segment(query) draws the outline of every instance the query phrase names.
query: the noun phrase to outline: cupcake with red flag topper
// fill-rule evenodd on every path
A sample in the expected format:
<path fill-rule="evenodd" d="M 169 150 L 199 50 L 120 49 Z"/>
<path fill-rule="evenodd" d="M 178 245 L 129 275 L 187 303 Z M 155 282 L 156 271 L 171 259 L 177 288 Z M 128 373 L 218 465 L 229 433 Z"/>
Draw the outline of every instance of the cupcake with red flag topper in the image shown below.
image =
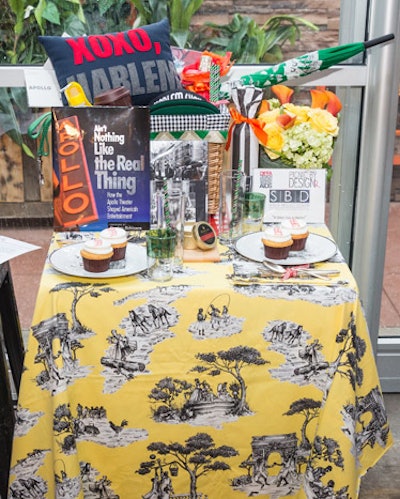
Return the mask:
<path fill-rule="evenodd" d="M 113 254 L 113 250 L 110 244 L 100 238 L 92 239 L 85 242 L 83 247 L 80 252 L 82 258 L 84 270 L 94 273 L 98 273 L 108 271 Z"/>
<path fill-rule="evenodd" d="M 287 219 L 286 219 L 281 222 L 281 227 L 286 230 L 290 233 L 293 240 L 293 244 L 290 251 L 299 251 L 304 250 L 309 233 L 307 225 L 305 220 L 292 217 Z"/>
<path fill-rule="evenodd" d="M 286 230 L 279 226 L 271 226 L 266 228 L 262 235 L 262 241 L 264 248 L 264 253 L 266 258 L 275 259 L 286 259 L 292 246 L 293 241 L 290 233 Z"/>
<path fill-rule="evenodd" d="M 122 228 L 118 227 L 110 227 L 105 229 L 100 232 L 100 238 L 107 242 L 107 243 L 111 245 L 114 252 L 113 254 L 112 261 L 118 261 L 124 259 L 126 254 L 127 240 L 127 235 L 126 231 Z"/>

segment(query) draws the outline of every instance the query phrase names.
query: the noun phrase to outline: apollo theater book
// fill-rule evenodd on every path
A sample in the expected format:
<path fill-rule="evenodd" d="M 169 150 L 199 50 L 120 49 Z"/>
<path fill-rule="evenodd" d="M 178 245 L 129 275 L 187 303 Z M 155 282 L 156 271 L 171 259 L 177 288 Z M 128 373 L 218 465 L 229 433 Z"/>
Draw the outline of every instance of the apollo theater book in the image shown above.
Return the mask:
<path fill-rule="evenodd" d="M 150 115 L 148 107 L 61 107 L 52 109 L 53 133 L 54 230 L 85 230 L 96 231 L 111 226 L 119 226 L 127 229 L 136 228 L 148 229 L 150 224 Z"/>

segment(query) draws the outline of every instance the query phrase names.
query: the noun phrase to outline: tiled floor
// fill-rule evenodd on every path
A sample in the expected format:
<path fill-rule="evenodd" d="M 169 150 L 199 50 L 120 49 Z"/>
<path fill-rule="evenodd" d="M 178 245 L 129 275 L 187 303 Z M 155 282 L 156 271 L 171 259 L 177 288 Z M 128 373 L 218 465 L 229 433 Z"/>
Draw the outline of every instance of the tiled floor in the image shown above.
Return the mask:
<path fill-rule="evenodd" d="M 21 326 L 26 333 L 30 326 L 32 319 L 37 291 L 39 286 L 41 273 L 46 257 L 52 231 L 52 227 L 3 228 L 0 224 L 0 234 L 40 246 L 39 250 L 23 255 L 11 260 L 12 275 L 20 318 Z M 400 394 L 384 394 L 390 425 L 394 435 L 395 444 L 386 454 L 367 474 L 363 479 L 359 499 L 400 499 L 400 473 L 398 472 L 400 464 Z M 390 210 L 384 281 L 382 300 L 381 323 L 381 332 L 400 335 L 400 260 L 398 256 L 400 249 L 400 202 L 390 204 Z"/>
<path fill-rule="evenodd" d="M 380 322 L 381 328 L 381 334 L 383 334 L 387 328 L 390 328 L 392 334 L 400 335 L 400 260 L 399 256 L 400 250 L 400 202 L 395 202 L 390 204 L 386 252 L 384 278 L 381 309 L 381 318 Z"/>

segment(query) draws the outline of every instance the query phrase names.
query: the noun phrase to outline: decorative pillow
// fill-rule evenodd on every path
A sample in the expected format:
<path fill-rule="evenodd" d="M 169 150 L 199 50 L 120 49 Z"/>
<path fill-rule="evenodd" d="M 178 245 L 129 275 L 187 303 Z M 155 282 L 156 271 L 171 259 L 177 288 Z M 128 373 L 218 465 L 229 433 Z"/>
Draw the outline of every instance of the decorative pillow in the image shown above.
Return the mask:
<path fill-rule="evenodd" d="M 53 65 L 61 90 L 69 82 L 76 81 L 82 86 L 90 102 L 93 102 L 96 95 L 104 91 L 121 86 L 125 86 L 130 90 L 133 105 L 146 105 L 153 99 L 164 92 L 182 88 L 181 82 L 174 64 L 170 46 L 170 34 L 169 21 L 166 19 L 156 23 L 123 32 L 75 37 L 39 36 L 39 40 L 42 44 Z"/>

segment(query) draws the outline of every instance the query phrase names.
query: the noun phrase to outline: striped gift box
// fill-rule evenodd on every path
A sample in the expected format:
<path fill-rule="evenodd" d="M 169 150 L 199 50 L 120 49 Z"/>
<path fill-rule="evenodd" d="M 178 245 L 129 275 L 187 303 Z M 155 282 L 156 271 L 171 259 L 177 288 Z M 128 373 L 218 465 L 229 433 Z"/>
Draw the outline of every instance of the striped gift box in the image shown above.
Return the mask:
<path fill-rule="evenodd" d="M 242 165 L 244 173 L 249 176 L 254 168 L 258 168 L 259 162 L 259 142 L 250 125 L 245 121 L 234 125 L 232 129 L 231 156 L 231 164 L 233 169 L 239 168 L 239 165 Z M 255 117 L 263 97 L 263 90 L 252 86 L 238 87 L 232 90 L 232 100 L 238 112 L 245 118 L 253 118 Z"/>

